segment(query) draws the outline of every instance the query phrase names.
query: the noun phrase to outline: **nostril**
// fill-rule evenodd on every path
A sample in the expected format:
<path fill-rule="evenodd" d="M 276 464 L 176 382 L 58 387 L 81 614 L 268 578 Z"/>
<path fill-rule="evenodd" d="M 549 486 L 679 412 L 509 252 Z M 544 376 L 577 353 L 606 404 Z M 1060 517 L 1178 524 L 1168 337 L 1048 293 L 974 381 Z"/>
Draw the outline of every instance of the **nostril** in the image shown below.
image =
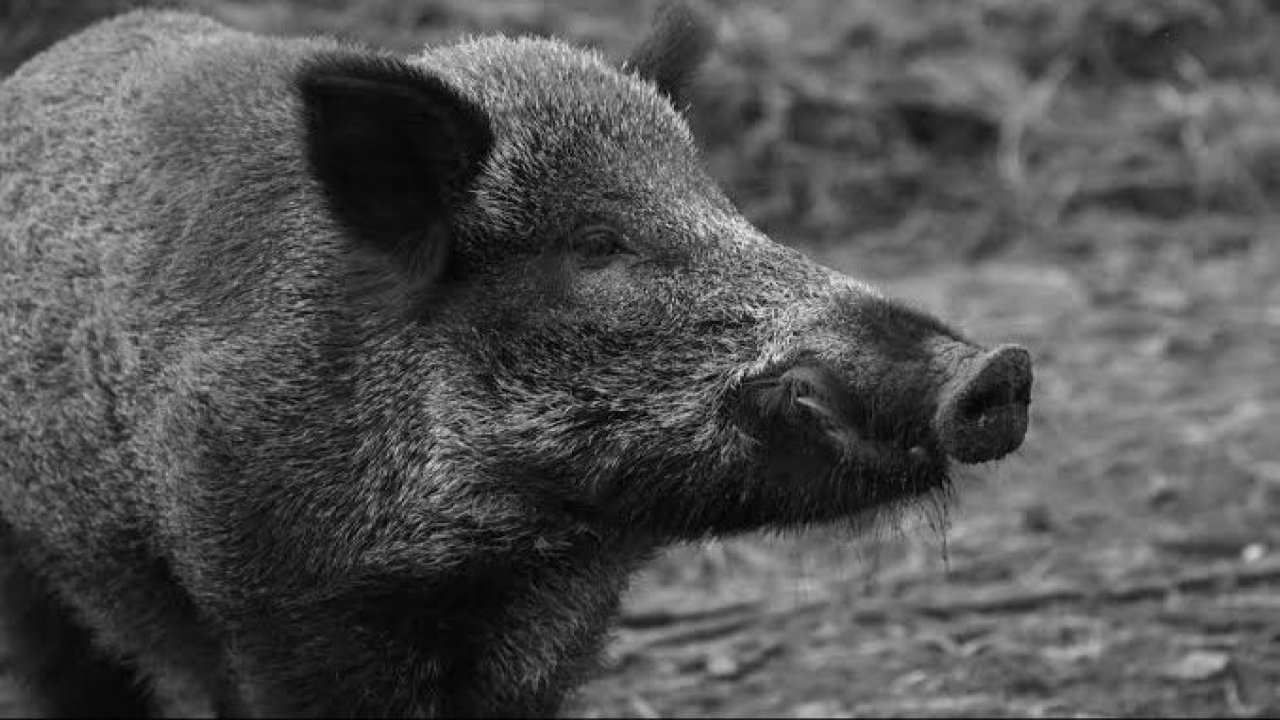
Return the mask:
<path fill-rule="evenodd" d="M 957 409 L 964 420 L 968 421 L 979 417 L 989 410 L 1013 404 L 1016 396 L 1013 387 L 1008 385 L 996 385 L 965 397 L 959 404 Z"/>
<path fill-rule="evenodd" d="M 957 409 L 964 417 L 976 417 L 989 410 L 1018 403 L 1027 404 L 1030 400 L 1032 378 L 1030 356 L 1024 348 L 1007 346 L 993 351 L 985 361 L 962 393 Z"/>
<path fill-rule="evenodd" d="M 980 358 L 964 372 L 941 407 L 935 421 L 938 434 L 949 454 L 963 462 L 979 462 L 1002 457 L 1020 445 L 1025 434 L 1032 384 L 1031 356 L 1024 348 L 1005 345 Z"/>

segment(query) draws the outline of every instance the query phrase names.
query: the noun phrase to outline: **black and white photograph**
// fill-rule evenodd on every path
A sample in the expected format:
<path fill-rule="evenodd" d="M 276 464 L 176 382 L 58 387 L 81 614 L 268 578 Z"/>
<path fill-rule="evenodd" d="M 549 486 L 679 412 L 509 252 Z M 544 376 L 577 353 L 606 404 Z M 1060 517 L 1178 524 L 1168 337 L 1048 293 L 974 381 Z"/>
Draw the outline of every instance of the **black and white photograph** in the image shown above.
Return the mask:
<path fill-rule="evenodd" d="M 0 717 L 574 717 L 579 718 L 1280 717 L 1280 3 L 1248 0 L 0 0 Z"/>

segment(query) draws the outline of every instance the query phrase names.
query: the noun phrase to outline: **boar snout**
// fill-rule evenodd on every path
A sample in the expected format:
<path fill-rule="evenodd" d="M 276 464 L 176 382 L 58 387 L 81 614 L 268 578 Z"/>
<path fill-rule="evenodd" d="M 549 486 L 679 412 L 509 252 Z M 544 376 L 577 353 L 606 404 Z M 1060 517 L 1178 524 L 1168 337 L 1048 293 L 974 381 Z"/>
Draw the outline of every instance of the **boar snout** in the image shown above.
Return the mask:
<path fill-rule="evenodd" d="M 967 360 L 944 389 L 934 423 L 937 434 L 948 454 L 962 463 L 976 463 L 999 459 L 1021 446 L 1027 429 L 1032 376 L 1031 356 L 1026 349 L 1016 346 L 1001 346 L 980 356 Z"/>
<path fill-rule="evenodd" d="M 891 466 L 911 472 L 939 469 L 943 456 L 967 465 L 1001 458 L 1020 446 L 1026 433 L 1032 378 L 1031 359 L 1027 350 L 1016 346 L 1003 346 L 987 351 L 963 342 L 947 340 L 933 350 L 933 359 L 925 365 L 913 364 L 881 368 L 882 373 L 863 372 L 809 357 L 788 363 L 785 370 L 765 373 L 743 384 L 750 417 L 775 441 L 790 445 L 793 451 L 816 442 L 836 451 L 839 458 L 871 461 L 881 468 Z"/>

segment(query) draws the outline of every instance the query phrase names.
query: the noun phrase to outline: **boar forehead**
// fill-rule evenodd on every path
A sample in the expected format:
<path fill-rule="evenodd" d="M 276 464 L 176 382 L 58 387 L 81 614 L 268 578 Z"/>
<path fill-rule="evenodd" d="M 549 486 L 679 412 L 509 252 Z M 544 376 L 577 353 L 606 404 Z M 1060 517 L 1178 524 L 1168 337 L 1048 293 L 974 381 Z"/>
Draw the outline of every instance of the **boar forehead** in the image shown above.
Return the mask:
<path fill-rule="evenodd" d="M 487 111 L 498 135 L 535 131 L 543 138 L 566 130 L 566 126 L 588 126 L 599 133 L 632 136 L 638 141 L 651 144 L 659 151 L 671 141 L 687 149 L 693 145 L 689 129 L 672 107 L 650 84 L 614 68 L 592 50 L 571 47 L 553 39 L 515 38 L 486 37 L 454 46 L 427 49 L 415 62 L 451 83 Z"/>
<path fill-rule="evenodd" d="M 551 40 L 487 38 L 447 48 L 430 50 L 417 58 L 419 64 L 453 84 L 485 110 L 493 127 L 496 144 L 475 187 L 476 208 L 485 216 L 478 222 L 508 240 L 581 218 L 567 217 L 595 212 L 654 226 L 669 225 L 689 230 L 682 237 L 708 236 L 696 226 L 725 220 L 735 213 L 702 168 L 688 126 L 667 100 L 648 83 L 615 69 L 592 51 L 576 49 Z"/>
<path fill-rule="evenodd" d="M 496 144 L 476 185 L 471 221 L 495 247 L 468 248 L 476 257 L 501 262 L 501 255 L 522 249 L 534 252 L 590 215 L 602 215 L 622 223 L 642 251 L 676 274 L 651 276 L 639 292 L 654 293 L 654 284 L 668 285 L 666 296 L 673 302 L 692 296 L 699 308 L 733 306 L 761 317 L 778 315 L 786 305 L 801 302 L 788 313 L 819 314 L 833 291 L 878 297 L 876 289 L 821 267 L 759 233 L 736 210 L 704 170 L 686 121 L 653 85 L 612 66 L 596 53 L 546 39 L 489 37 L 423 52 L 414 62 L 454 85 L 483 109 L 492 123 Z M 614 286 L 608 294 L 627 295 L 626 289 Z"/>

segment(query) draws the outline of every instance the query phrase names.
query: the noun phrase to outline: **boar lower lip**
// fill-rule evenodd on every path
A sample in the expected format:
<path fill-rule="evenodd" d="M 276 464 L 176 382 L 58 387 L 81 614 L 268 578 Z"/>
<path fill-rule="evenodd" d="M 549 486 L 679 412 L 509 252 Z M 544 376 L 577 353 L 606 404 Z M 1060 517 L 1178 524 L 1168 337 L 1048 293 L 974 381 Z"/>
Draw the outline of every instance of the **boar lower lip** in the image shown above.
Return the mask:
<path fill-rule="evenodd" d="M 854 454 L 871 455 L 877 460 L 903 463 L 911 467 L 921 467 L 931 464 L 933 455 L 924 447 L 917 444 L 905 450 L 901 445 L 883 441 L 864 441 L 859 441 L 853 446 Z"/>

